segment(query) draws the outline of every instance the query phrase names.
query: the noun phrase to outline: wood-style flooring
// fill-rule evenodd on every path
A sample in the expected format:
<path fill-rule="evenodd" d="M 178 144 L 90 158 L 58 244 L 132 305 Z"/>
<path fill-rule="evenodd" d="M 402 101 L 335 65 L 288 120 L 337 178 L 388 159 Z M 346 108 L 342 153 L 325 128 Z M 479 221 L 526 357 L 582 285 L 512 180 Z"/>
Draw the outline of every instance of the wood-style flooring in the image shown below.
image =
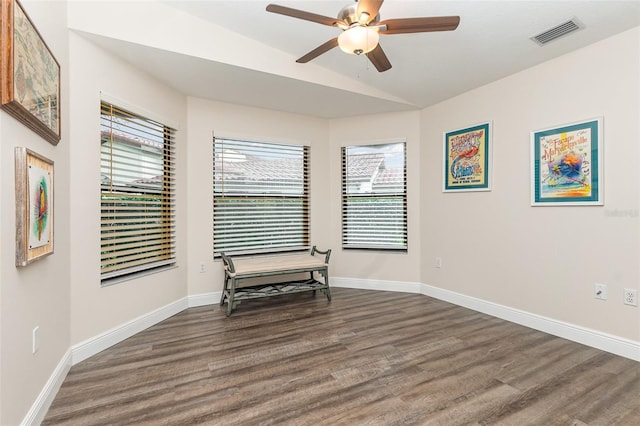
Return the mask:
<path fill-rule="evenodd" d="M 214 425 L 628 425 L 640 426 L 640 363 L 431 298 L 415 294 L 334 288 L 330 304 L 322 294 L 307 293 L 243 302 L 228 319 L 218 305 L 190 308 L 72 367 L 49 411 L 43 425 L 165 425 L 209 424 Z"/>

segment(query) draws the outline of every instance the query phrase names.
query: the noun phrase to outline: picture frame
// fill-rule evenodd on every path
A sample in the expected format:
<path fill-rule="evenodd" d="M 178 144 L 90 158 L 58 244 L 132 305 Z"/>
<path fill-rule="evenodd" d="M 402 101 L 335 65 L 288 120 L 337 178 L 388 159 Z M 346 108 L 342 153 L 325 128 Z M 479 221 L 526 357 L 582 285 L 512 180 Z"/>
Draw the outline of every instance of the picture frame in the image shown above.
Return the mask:
<path fill-rule="evenodd" d="M 53 145 L 57 145 L 61 137 L 60 102 L 60 66 L 21 5 L 17 0 L 0 0 L 0 10 L 2 26 L 0 30 L 0 41 L 1 107 L 11 115 Z"/>
<path fill-rule="evenodd" d="M 587 205 L 603 205 L 604 186 L 603 177 L 603 121 L 602 117 L 592 119 L 534 131 L 531 134 L 531 205 L 536 206 Z"/>
<path fill-rule="evenodd" d="M 25 266 L 30 263 L 53 253 L 54 245 L 54 162 L 24 147 L 15 147 L 15 189 L 16 211 L 16 266 Z"/>
<path fill-rule="evenodd" d="M 443 168 L 443 192 L 486 191 L 491 191 L 491 152 L 492 144 L 491 139 L 492 135 L 491 122 L 486 122 L 477 125 L 450 131 L 444 133 Z"/>

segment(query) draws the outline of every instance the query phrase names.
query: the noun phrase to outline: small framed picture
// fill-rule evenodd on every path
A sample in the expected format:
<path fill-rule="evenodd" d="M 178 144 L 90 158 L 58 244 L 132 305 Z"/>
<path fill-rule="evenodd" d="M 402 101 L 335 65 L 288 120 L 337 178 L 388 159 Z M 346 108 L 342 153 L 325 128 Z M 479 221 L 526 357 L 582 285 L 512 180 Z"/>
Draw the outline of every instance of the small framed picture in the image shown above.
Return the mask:
<path fill-rule="evenodd" d="M 21 147 L 15 147 L 15 175 L 16 181 L 15 185 L 16 205 L 16 266 L 24 266 L 36 260 L 53 253 L 53 225 L 54 213 L 53 204 L 53 162 L 28 149 Z"/>
<path fill-rule="evenodd" d="M 531 135 L 531 155 L 532 159 L 531 170 L 531 202 L 533 206 L 582 205 L 603 205 L 603 153 L 602 118 L 588 120 L 535 131 Z"/>
<path fill-rule="evenodd" d="M 491 129 L 491 124 L 489 122 L 444 133 L 444 148 L 443 169 L 444 173 L 443 186 L 443 192 L 480 191 L 490 191 Z"/>
<path fill-rule="evenodd" d="M 57 145 L 61 137 L 60 124 L 60 66 L 22 7 L 18 0 L 0 0 L 1 26 L 0 30 L 1 84 L 1 105 L 3 109 L 52 144 Z"/>

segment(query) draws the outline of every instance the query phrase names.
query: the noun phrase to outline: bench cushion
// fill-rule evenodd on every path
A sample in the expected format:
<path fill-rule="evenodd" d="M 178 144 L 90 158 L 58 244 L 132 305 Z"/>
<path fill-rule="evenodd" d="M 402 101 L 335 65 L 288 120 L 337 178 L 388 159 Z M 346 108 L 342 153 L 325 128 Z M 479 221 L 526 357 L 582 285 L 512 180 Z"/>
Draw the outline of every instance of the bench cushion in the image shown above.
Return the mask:
<path fill-rule="evenodd" d="M 307 254 L 299 254 L 275 256 L 264 256 L 252 258 L 233 259 L 233 263 L 235 271 L 234 273 L 227 272 L 230 277 L 252 274 L 283 272 L 294 270 L 320 268 L 327 266 L 323 259 L 311 255 Z"/>

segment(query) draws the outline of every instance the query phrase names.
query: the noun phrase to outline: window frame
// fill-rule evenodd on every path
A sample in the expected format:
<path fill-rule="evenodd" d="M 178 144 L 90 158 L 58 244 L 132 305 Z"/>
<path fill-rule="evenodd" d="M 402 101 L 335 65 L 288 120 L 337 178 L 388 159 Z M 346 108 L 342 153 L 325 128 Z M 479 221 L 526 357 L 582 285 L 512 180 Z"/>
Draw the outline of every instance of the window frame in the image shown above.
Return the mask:
<path fill-rule="evenodd" d="M 176 211 L 176 192 L 175 179 L 176 157 L 175 128 L 137 112 L 132 108 L 103 97 L 100 102 L 100 187 L 101 209 L 100 230 L 101 252 L 100 271 L 101 285 L 106 286 L 176 267 L 177 260 Z"/>
<path fill-rule="evenodd" d="M 407 141 L 398 141 L 342 146 L 341 151 L 341 241 L 343 250 L 366 250 L 407 253 L 409 248 L 408 233 L 408 203 L 407 180 Z M 380 169 L 390 156 L 380 153 L 383 157 L 378 165 L 378 169 L 369 177 L 370 182 L 360 184 L 366 190 L 370 184 L 371 188 L 370 192 L 350 192 L 349 188 L 358 182 L 356 178 L 349 179 L 349 151 L 380 151 L 395 145 L 402 145 L 402 183 L 399 191 L 374 191 L 376 176 Z M 370 204 L 366 209 L 358 210 L 354 205 L 354 201 L 369 199 L 372 203 L 381 200 L 389 205 L 401 205 L 401 214 L 394 216 L 396 220 L 402 226 L 393 228 L 401 230 L 394 232 L 391 228 L 377 227 L 371 226 L 376 232 L 379 238 L 371 238 L 367 241 L 363 231 L 358 231 L 357 226 L 366 230 L 367 224 L 375 223 L 379 216 L 373 213 L 374 209 Z M 349 215 L 358 211 L 363 212 L 367 219 L 349 220 Z M 400 239 L 400 244 L 394 244 L 384 239 Z M 372 157 L 372 162 L 374 154 L 368 154 Z M 360 237 L 360 242 L 355 241 Z"/>
<path fill-rule="evenodd" d="M 213 136 L 213 249 L 214 259 L 220 258 L 221 253 L 237 255 L 252 255 L 286 253 L 308 251 L 310 246 L 310 181 L 311 147 L 305 144 L 252 140 L 241 138 Z M 272 185 L 264 185 L 249 178 L 238 179 L 236 183 L 226 184 L 225 173 L 231 177 L 232 170 L 241 176 L 241 171 L 228 167 L 244 162 L 231 159 L 233 155 L 248 155 L 256 160 L 256 164 L 264 162 L 264 174 L 269 174 L 266 158 L 274 157 L 281 161 L 296 159 L 300 161 L 301 184 L 294 178 L 288 184 L 285 178 L 275 175 L 271 181 Z M 254 225 L 245 222 L 245 229 L 250 232 L 260 232 L 258 242 L 241 244 L 241 239 L 249 240 L 242 232 L 235 233 L 232 228 L 223 224 L 220 218 L 232 218 L 231 214 L 241 214 L 242 207 L 235 208 L 223 206 L 222 201 L 230 201 L 246 205 L 245 212 L 255 207 L 248 205 L 255 202 L 257 208 L 264 207 L 266 211 L 272 211 L 271 215 L 267 214 L 262 222 L 251 221 Z M 300 233 L 268 237 L 269 233 L 274 234 L 277 230 L 269 225 L 284 227 L 287 219 Z M 224 150 L 235 152 L 225 161 Z M 289 214 L 288 203 L 294 204 L 294 212 Z M 282 209 L 281 217 L 273 214 L 278 209 Z M 296 210 L 297 202 L 301 206 Z M 242 224 L 242 218 L 236 220 Z"/>

